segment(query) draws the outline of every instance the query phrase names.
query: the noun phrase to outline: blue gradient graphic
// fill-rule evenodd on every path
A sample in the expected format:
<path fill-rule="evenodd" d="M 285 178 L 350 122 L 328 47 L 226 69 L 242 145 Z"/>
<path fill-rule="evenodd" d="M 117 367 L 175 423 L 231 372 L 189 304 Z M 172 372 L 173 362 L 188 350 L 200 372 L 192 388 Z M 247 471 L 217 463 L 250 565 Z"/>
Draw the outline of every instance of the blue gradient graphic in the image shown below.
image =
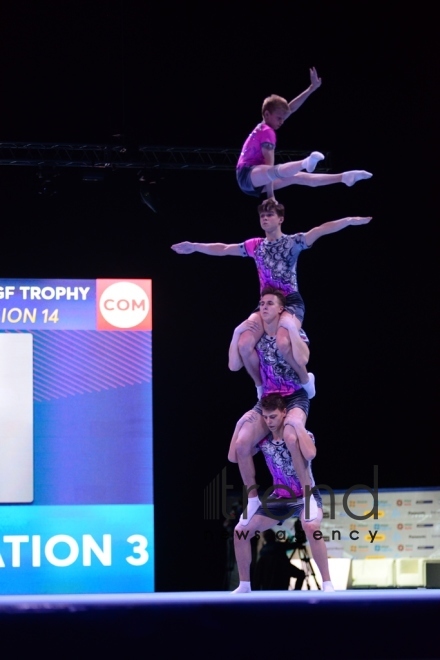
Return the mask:
<path fill-rule="evenodd" d="M 0 594 L 41 594 L 134 593 L 154 591 L 154 531 L 152 437 L 152 331 L 96 330 L 96 280 L 12 280 L 0 280 L 0 333 L 33 333 L 33 399 L 34 502 L 27 504 L 0 504 Z M 48 294 L 56 287 L 89 289 L 84 300 L 25 300 L 21 287 L 35 286 Z M 79 556 L 71 565 L 58 566 L 72 551 L 71 546 L 78 549 Z M 111 550 L 111 565 L 104 565 L 99 558 L 99 546 L 107 559 Z M 58 310 L 58 322 L 43 322 L 54 309 Z M 92 558 L 90 567 L 83 562 L 83 544 Z M 41 543 L 41 566 L 33 565 L 38 548 Z M 137 534 L 138 554 L 127 539 Z M 97 557 L 89 547 L 98 545 Z M 55 543 L 52 556 L 51 543 Z"/>
<path fill-rule="evenodd" d="M 151 383 L 129 386 L 34 404 L 35 486 L 34 504 L 151 504 L 153 500 L 153 484 L 151 435 L 152 421 Z"/>
<path fill-rule="evenodd" d="M 2 520 L 0 542 L 0 594 L 69 594 L 92 593 L 138 593 L 154 591 L 154 538 L 153 505 L 104 506 L 57 506 L 1 507 Z M 60 534 L 69 536 L 79 546 L 79 557 L 69 566 L 54 566 L 45 555 L 45 546 L 52 537 Z M 83 535 L 91 535 L 96 543 L 103 548 L 103 534 L 111 534 L 111 565 L 107 566 L 92 552 L 91 566 L 83 566 Z M 41 536 L 41 566 L 33 566 L 32 536 Z M 68 544 L 60 541 L 53 549 L 54 556 L 60 560 L 68 558 L 71 551 Z M 135 534 L 147 539 L 145 550 L 141 555 L 133 548 L 137 545 L 126 540 Z M 19 566 L 12 567 L 13 542 L 4 540 L 8 537 L 23 537 L 20 544 L 17 540 Z M 131 557 L 147 561 L 141 565 L 135 566 L 126 561 Z"/>

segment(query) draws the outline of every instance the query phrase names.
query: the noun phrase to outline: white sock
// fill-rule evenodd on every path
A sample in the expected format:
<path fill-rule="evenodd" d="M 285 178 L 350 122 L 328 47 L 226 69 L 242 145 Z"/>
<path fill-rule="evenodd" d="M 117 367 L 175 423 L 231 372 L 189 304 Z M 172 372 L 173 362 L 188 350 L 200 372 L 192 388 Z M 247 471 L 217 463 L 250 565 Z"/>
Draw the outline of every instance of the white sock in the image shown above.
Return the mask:
<path fill-rule="evenodd" d="M 316 166 L 319 161 L 324 159 L 326 157 L 322 153 L 315 151 L 302 161 L 303 170 L 304 168 L 309 173 L 314 171 Z"/>
<path fill-rule="evenodd" d="M 240 581 L 238 588 L 231 592 L 232 594 L 243 593 L 250 593 L 251 591 L 251 585 L 250 581 Z"/>
<path fill-rule="evenodd" d="M 352 186 L 358 181 L 363 179 L 367 179 L 372 178 L 373 174 L 367 171 L 361 170 L 355 170 L 342 173 L 342 182 L 348 186 Z"/>
<path fill-rule="evenodd" d="M 258 385 L 260 386 L 256 386 L 257 392 L 257 396 L 259 401 L 262 397 L 264 392 L 263 389 L 263 385 Z"/>
<path fill-rule="evenodd" d="M 314 397 L 316 393 L 315 382 L 315 377 L 313 373 L 309 372 L 308 375 L 310 380 L 306 383 L 302 383 L 302 387 L 306 392 L 309 398 L 310 399 Z"/>
<path fill-rule="evenodd" d="M 239 521 L 242 526 L 247 526 L 253 516 L 261 505 L 258 495 L 254 497 L 249 497 L 247 507 L 246 514 L 246 518 L 243 517 L 244 511 L 241 515 Z"/>
<path fill-rule="evenodd" d="M 322 591 L 333 592 L 335 591 L 331 581 L 323 581 L 322 586 Z"/>
<path fill-rule="evenodd" d="M 304 498 L 304 520 L 307 521 L 311 521 L 317 518 L 318 514 L 318 508 L 317 503 L 313 494 L 310 494 L 309 503 L 309 516 L 307 516 L 306 509 L 306 503 Z"/>

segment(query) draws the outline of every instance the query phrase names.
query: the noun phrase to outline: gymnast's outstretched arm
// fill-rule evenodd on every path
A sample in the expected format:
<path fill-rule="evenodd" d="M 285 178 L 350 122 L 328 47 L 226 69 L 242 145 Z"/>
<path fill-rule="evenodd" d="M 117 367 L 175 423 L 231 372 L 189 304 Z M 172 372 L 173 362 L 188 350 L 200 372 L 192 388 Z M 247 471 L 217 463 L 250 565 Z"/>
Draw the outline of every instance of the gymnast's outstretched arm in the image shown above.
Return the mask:
<path fill-rule="evenodd" d="M 307 99 L 310 95 L 320 87 L 322 83 L 321 78 L 319 78 L 315 67 L 313 67 L 309 70 L 310 72 L 310 86 L 303 92 L 294 99 L 289 102 L 289 116 L 298 110 L 301 106 Z"/>
<path fill-rule="evenodd" d="M 239 244 L 208 243 L 198 243 L 185 241 L 171 246 L 172 250 L 179 254 L 190 254 L 196 252 L 198 252 L 212 256 L 243 256 Z"/>
<path fill-rule="evenodd" d="M 311 246 L 316 240 L 322 236 L 337 232 L 351 225 L 355 226 L 367 224 L 371 221 L 372 217 L 348 217 L 337 220 L 328 222 L 312 229 L 304 234 L 307 246 Z"/>

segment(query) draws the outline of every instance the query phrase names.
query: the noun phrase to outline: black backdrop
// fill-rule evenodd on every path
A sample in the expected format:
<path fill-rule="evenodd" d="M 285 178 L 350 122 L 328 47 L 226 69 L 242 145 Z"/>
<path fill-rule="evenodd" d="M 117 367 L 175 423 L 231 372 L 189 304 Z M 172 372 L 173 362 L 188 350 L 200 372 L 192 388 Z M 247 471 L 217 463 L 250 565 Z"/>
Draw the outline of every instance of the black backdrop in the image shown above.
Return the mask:
<path fill-rule="evenodd" d="M 324 238 L 299 260 L 299 283 L 307 307 L 305 327 L 312 341 L 310 368 L 316 374 L 318 395 L 313 402 L 308 426 L 316 435 L 319 450 L 314 469 L 316 478 L 342 489 L 357 483 L 373 484 L 373 465 L 378 465 L 380 487 L 437 486 L 437 446 L 437 216 L 434 203 L 438 101 L 435 84 L 434 16 L 421 6 L 409 13 L 362 4 L 315 3 L 307 8 L 285 1 L 256 10 L 255 3 L 173 3 L 117 2 L 62 2 L 17 2 L 1 9 L 1 140 L 96 142 L 206 147 L 238 147 L 259 119 L 262 98 L 274 92 L 291 99 L 308 85 L 308 67 L 316 66 L 324 84 L 278 133 L 279 147 L 330 151 L 332 170 L 367 169 L 374 173 L 373 179 L 350 188 L 340 185 L 319 189 L 289 188 L 277 195 L 287 208 L 285 231 L 293 233 L 345 215 L 373 215 L 373 223 Z M 252 383 L 244 374 L 227 372 L 227 347 L 233 329 L 255 306 L 259 291 L 252 260 L 175 255 L 169 245 L 182 240 L 238 242 L 260 233 L 255 201 L 239 192 L 232 172 L 154 172 L 159 214 L 141 204 L 135 171 L 108 173 L 104 182 L 82 182 L 79 170 L 60 170 L 56 196 L 38 196 L 35 169 L 3 167 L 1 171 L 2 277 L 147 277 L 154 281 L 154 401 L 157 556 L 157 586 L 159 590 L 221 589 L 224 544 L 204 540 L 203 490 L 222 469 L 235 420 L 255 401 Z M 229 467 L 229 483 L 240 485 L 236 468 Z"/>

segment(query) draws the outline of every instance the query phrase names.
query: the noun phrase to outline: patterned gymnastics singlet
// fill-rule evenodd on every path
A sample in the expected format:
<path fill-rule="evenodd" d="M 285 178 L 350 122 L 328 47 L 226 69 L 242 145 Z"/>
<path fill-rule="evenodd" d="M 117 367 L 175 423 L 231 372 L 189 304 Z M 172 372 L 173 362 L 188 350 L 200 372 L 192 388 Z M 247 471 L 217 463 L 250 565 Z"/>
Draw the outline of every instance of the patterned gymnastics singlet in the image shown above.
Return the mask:
<path fill-rule="evenodd" d="M 274 485 L 283 484 L 289 487 L 296 497 L 303 497 L 303 491 L 297 474 L 294 468 L 290 452 L 288 450 L 284 440 L 274 440 L 271 432 L 258 445 L 264 456 L 267 465 L 272 475 Z M 273 494 L 279 497 L 287 498 L 291 498 L 291 492 L 280 488 L 275 488 Z M 315 484 L 311 470 L 311 460 L 309 463 L 309 470 L 311 478 L 311 486 Z M 308 432 L 314 443 L 315 442 L 313 434 Z"/>
<path fill-rule="evenodd" d="M 265 332 L 255 347 L 258 354 L 260 362 L 260 370 L 265 394 L 275 393 L 279 393 L 284 396 L 290 395 L 302 388 L 298 375 L 294 370 L 284 359 L 276 346 L 276 337 L 269 337 Z"/>
<path fill-rule="evenodd" d="M 250 239 L 241 244 L 242 255 L 254 258 L 256 265 L 260 283 L 260 291 L 268 285 L 282 291 L 286 296 L 292 293 L 298 293 L 297 270 L 297 263 L 299 255 L 302 251 L 309 248 L 305 241 L 305 236 L 302 232 L 294 235 L 282 235 L 278 240 L 271 242 L 261 238 Z"/>

